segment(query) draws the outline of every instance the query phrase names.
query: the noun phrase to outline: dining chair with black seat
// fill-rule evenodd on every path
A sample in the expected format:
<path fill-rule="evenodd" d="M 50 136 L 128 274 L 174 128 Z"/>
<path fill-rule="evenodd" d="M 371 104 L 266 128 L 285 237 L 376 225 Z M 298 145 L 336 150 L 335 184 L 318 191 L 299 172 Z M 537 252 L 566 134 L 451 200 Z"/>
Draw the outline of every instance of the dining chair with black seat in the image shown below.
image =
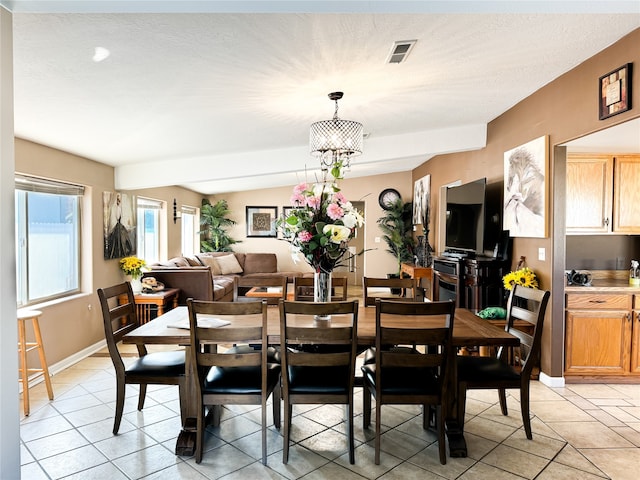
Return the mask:
<path fill-rule="evenodd" d="M 365 306 L 374 306 L 377 298 L 382 298 L 387 300 L 394 299 L 405 301 L 409 300 L 414 301 L 418 300 L 417 290 L 417 280 L 413 278 L 385 278 L 363 277 L 363 294 Z M 391 289 L 401 291 L 397 294 L 393 294 Z M 411 293 L 409 296 L 409 290 Z"/>
<path fill-rule="evenodd" d="M 294 301 L 314 301 L 314 277 L 294 277 Z M 331 301 L 346 301 L 348 288 L 347 283 L 347 277 L 336 276 L 332 276 L 331 282 L 332 284 L 332 292 Z"/>
<path fill-rule="evenodd" d="M 357 338 L 358 301 L 316 303 L 284 301 L 280 303 L 280 332 L 282 371 L 282 384 L 284 407 L 284 430 L 283 463 L 288 463 L 293 404 L 346 404 L 346 412 L 349 460 L 351 464 L 355 464 L 355 448 L 353 424 L 353 411 L 354 407 L 353 394 Z M 332 320 L 314 321 L 314 317 L 332 315 Z M 309 344 L 323 347 L 316 349 L 308 349 Z"/>
<path fill-rule="evenodd" d="M 271 276 L 251 277 L 246 277 L 238 276 L 234 277 L 234 291 L 233 302 L 260 301 L 264 298 L 269 305 L 278 305 L 280 298 L 285 299 L 287 294 L 287 275 L 269 275 Z"/>
<path fill-rule="evenodd" d="M 402 302 L 376 299 L 376 337 L 375 362 L 364 364 L 361 368 L 364 377 L 363 400 L 363 428 L 368 428 L 371 420 L 372 396 L 376 401 L 375 452 L 375 465 L 380 463 L 382 405 L 403 405 L 410 404 L 423 406 L 423 429 L 429 428 L 430 405 L 435 407 L 440 463 L 446 465 L 444 407 L 447 401 L 447 387 L 451 368 L 455 368 L 452 335 L 455 310 L 455 303 L 451 301 L 435 302 Z M 418 317 L 413 327 L 398 327 L 398 318 L 407 315 Z M 394 348 L 381 348 L 390 345 Z M 413 348 L 416 343 L 420 348 Z"/>
<path fill-rule="evenodd" d="M 541 339 L 545 314 L 550 292 L 516 285 L 511 291 L 507 305 L 507 315 L 505 330 L 520 339 L 520 346 L 512 349 L 503 347 L 498 350 L 496 356 L 457 356 L 457 416 L 460 422 L 464 422 L 466 395 L 468 389 L 497 389 L 502 413 L 507 416 L 506 388 L 519 389 L 522 419 L 527 439 L 532 439 L 530 415 L 530 379 L 534 368 L 540 365 Z M 518 321 L 533 325 L 533 334 L 514 325 Z"/>
<path fill-rule="evenodd" d="M 267 344 L 267 304 L 265 300 L 258 302 L 212 302 L 187 299 L 190 325 L 190 358 L 196 374 L 197 408 L 196 430 L 197 434 L 195 456 L 196 463 L 200 463 L 202 459 L 206 421 L 205 406 L 210 405 L 214 410 L 214 425 L 219 425 L 221 407 L 227 404 L 261 405 L 262 463 L 266 465 L 267 461 L 266 426 L 267 421 L 266 406 L 269 396 L 273 395 L 272 400 L 274 425 L 280 429 L 280 364 L 270 361 Z M 224 315 L 247 316 L 246 325 L 240 326 L 233 323 L 216 328 L 204 324 L 207 317 Z M 237 348 L 241 345 L 257 345 L 262 348 Z M 232 344 L 237 346 L 222 352 L 222 347 Z"/>
<path fill-rule="evenodd" d="M 140 326 L 133 292 L 129 281 L 109 287 L 96 289 L 100 301 L 103 319 L 106 343 L 116 374 L 116 409 L 113 430 L 114 435 L 118 434 L 124 408 L 125 398 L 125 388 L 127 384 L 139 384 L 138 411 L 143 409 L 146 395 L 147 385 L 151 384 L 170 385 L 182 385 L 185 380 L 185 350 L 156 352 L 148 353 L 146 347 L 141 344 L 137 346 L 139 357 L 129 364 L 125 365 L 118 347 L 119 343 L 125 335 Z M 182 386 L 179 390 L 181 395 L 185 392 Z"/>

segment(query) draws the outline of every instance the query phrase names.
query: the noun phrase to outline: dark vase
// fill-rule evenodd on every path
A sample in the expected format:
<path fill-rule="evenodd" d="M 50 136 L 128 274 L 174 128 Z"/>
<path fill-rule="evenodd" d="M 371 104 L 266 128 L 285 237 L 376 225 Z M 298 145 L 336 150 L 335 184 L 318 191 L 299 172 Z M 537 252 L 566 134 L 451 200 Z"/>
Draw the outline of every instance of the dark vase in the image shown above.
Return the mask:
<path fill-rule="evenodd" d="M 432 249 L 429 243 L 428 238 L 428 230 L 424 236 L 418 236 L 418 242 L 416 248 L 416 254 L 414 257 L 414 262 L 417 266 L 426 267 L 431 267 L 433 260 Z"/>

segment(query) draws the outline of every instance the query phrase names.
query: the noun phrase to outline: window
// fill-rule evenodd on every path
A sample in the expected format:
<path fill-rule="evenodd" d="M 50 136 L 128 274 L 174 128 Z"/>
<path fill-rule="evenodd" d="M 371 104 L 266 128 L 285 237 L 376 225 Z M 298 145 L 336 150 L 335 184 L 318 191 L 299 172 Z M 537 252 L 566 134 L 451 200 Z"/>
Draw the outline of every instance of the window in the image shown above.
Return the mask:
<path fill-rule="evenodd" d="M 162 202 L 150 199 L 138 197 L 137 200 L 137 256 L 145 260 L 147 264 L 158 262 L 160 258 L 160 215 L 162 208 Z"/>
<path fill-rule="evenodd" d="M 182 215 L 181 220 L 181 237 L 182 241 L 181 246 L 182 255 L 187 256 L 192 256 L 199 251 L 198 244 L 197 227 L 196 229 L 197 221 L 197 209 L 193 207 L 182 206 L 181 211 Z"/>
<path fill-rule="evenodd" d="M 65 296 L 79 292 L 80 286 L 80 207 L 85 187 L 21 175 L 17 175 L 15 180 L 16 260 L 17 303 L 19 307 L 37 302 Z"/>

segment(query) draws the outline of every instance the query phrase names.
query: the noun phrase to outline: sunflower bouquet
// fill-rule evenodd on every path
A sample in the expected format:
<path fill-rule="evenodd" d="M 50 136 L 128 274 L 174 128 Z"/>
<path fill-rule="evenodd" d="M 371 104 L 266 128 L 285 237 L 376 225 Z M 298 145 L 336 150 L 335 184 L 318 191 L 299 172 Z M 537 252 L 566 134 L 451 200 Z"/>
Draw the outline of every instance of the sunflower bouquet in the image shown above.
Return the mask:
<path fill-rule="evenodd" d="M 136 279 L 142 276 L 143 269 L 146 265 L 145 261 L 134 256 L 129 256 L 121 259 L 119 263 L 121 270 L 127 275 L 131 275 L 132 278 Z"/>
<path fill-rule="evenodd" d="M 535 273 L 528 267 L 523 267 L 523 268 L 510 272 L 503 277 L 503 283 L 506 290 L 511 290 L 516 285 L 520 285 L 526 287 L 537 289 L 538 287 L 538 281 Z"/>

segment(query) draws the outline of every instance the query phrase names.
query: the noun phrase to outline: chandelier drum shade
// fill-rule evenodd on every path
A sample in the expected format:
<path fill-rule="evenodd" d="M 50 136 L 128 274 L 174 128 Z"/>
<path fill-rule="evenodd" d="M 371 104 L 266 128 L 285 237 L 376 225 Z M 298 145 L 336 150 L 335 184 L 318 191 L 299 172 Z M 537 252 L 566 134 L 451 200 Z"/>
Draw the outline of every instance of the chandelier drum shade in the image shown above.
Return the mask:
<path fill-rule="evenodd" d="M 336 162 L 341 161 L 345 167 L 349 167 L 350 157 L 361 154 L 363 149 L 363 125 L 355 121 L 338 119 L 338 100 L 343 97 L 343 92 L 333 92 L 328 95 L 330 99 L 335 101 L 335 111 L 332 119 L 313 123 L 310 128 L 310 153 L 320 158 L 323 167 L 332 167 Z"/>

